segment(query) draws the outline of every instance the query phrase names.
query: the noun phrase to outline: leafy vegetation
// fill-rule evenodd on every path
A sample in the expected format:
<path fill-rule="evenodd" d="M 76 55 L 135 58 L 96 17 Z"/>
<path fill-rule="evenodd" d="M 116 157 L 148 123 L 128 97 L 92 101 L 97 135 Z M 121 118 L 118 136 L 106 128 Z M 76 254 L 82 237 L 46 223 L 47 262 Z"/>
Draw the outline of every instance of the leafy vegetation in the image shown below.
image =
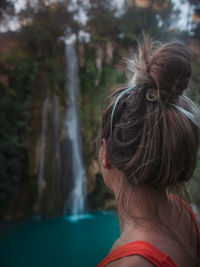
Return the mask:
<path fill-rule="evenodd" d="M 33 86 L 37 69 L 37 64 L 32 60 L 26 57 L 18 51 L 11 51 L 2 58 L 1 65 L 2 74 L 6 76 L 7 82 L 6 84 L 0 83 L 1 90 L 0 111 L 0 168 L 0 198 L 2 202 L 0 209 L 0 213 L 2 214 L 8 205 L 12 205 L 7 200 L 18 197 L 19 187 L 23 179 L 29 179 L 27 171 L 29 166 L 28 157 L 28 152 L 26 146 L 32 132 L 31 115 L 31 103 L 33 92 Z"/>

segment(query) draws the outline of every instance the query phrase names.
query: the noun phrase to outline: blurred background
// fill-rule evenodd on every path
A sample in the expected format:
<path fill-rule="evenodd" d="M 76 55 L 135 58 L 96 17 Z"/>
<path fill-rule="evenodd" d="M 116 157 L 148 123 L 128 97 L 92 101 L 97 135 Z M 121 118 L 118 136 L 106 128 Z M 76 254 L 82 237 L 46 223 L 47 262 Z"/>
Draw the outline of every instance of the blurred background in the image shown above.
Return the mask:
<path fill-rule="evenodd" d="M 144 32 L 149 33 L 155 40 L 163 41 L 180 40 L 186 44 L 192 53 L 193 74 L 188 95 L 200 106 L 200 0 L 0 0 L 0 202 L 0 267 L 11 266 L 95 266 L 109 250 L 112 243 L 119 233 L 118 223 L 115 212 L 115 203 L 112 193 L 104 186 L 94 140 L 97 135 L 101 118 L 100 113 L 113 86 L 124 84 L 127 79 L 124 69 L 124 58 L 129 57 L 136 47 L 137 40 Z M 200 209 L 200 161 L 190 185 L 196 207 Z"/>

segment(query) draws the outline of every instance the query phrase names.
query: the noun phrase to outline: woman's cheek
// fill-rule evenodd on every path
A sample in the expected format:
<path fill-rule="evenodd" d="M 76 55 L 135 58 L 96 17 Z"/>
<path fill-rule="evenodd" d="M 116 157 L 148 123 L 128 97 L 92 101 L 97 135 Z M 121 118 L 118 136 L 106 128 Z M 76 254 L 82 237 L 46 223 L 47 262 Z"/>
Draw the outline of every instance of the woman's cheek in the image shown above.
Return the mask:
<path fill-rule="evenodd" d="M 111 178 L 107 169 L 104 169 L 102 166 L 102 173 L 104 182 L 107 187 L 112 191 L 113 191 L 112 184 L 112 180 L 111 179 L 113 178 Z"/>

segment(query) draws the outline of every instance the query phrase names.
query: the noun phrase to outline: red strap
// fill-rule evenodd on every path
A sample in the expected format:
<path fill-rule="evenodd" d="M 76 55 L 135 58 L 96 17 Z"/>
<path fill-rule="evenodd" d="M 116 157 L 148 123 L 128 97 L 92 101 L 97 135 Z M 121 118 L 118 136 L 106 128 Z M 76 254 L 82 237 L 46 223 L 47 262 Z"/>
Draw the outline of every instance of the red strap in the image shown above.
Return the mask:
<path fill-rule="evenodd" d="M 134 255 L 138 255 L 145 258 L 147 260 L 153 264 L 158 267 L 167 267 L 165 266 L 172 267 L 178 267 L 172 259 L 167 255 L 155 247 L 151 244 L 145 241 L 136 241 L 120 246 L 114 250 L 101 262 L 96 266 L 99 267 L 103 267 L 112 262 L 121 258 L 128 256 Z"/>
<path fill-rule="evenodd" d="M 182 203 L 186 209 L 190 214 L 195 225 L 198 236 L 198 247 L 197 249 L 199 250 L 197 250 L 199 262 L 198 266 L 200 266 L 200 231 L 199 224 L 195 215 L 191 207 L 183 200 L 177 196 L 175 195 L 169 195 L 168 198 L 174 199 Z"/>
<path fill-rule="evenodd" d="M 134 255 L 138 255 L 145 258 L 147 260 L 153 264 L 158 267 L 178 267 L 174 261 L 167 255 L 151 244 L 145 241 L 136 241 L 120 246 L 108 254 L 108 256 L 101 262 L 96 266 L 99 267 L 103 267 L 112 262 L 121 258 L 128 256 Z M 183 200 L 178 197 L 179 196 L 170 195 L 169 198 L 172 198 L 177 200 L 181 202 L 190 214 L 194 222 L 198 235 L 198 257 L 200 260 L 200 231 L 199 227 L 198 222 L 194 213 L 190 206 Z"/>

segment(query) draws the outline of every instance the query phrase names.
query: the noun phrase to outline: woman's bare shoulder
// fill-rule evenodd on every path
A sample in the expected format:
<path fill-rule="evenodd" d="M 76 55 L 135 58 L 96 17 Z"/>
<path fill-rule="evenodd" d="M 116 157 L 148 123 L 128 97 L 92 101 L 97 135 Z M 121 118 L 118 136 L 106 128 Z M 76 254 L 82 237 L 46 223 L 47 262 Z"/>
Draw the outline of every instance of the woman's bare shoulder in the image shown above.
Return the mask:
<path fill-rule="evenodd" d="M 136 255 L 132 255 L 134 256 L 128 256 L 115 261 L 107 265 L 106 267 L 142 267 L 150 267 L 154 266 L 153 264 L 148 261 L 144 258 L 140 256 Z"/>

